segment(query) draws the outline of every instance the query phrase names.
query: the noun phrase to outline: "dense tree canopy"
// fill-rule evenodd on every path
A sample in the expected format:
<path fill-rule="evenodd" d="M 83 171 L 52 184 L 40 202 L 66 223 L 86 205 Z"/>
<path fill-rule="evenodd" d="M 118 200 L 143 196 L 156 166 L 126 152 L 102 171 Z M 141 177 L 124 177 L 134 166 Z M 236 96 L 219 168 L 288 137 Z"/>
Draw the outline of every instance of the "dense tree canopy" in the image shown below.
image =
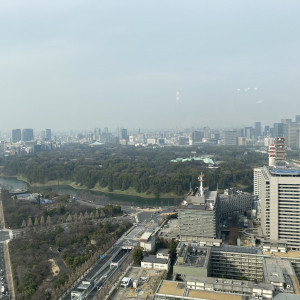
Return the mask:
<path fill-rule="evenodd" d="M 189 189 L 191 183 L 193 187 L 197 184 L 197 176 L 202 170 L 205 174 L 205 185 L 213 189 L 223 189 L 234 186 L 248 191 L 252 189 L 252 180 L 253 166 L 263 164 L 267 159 L 266 155 L 252 151 L 248 151 L 244 148 L 214 146 L 199 148 L 192 148 L 168 147 L 159 149 L 127 147 L 106 147 L 96 149 L 82 145 L 70 146 L 49 152 L 40 153 L 30 156 L 23 156 L 7 158 L 4 162 L 4 175 L 20 175 L 24 177 L 31 183 L 46 183 L 51 180 L 62 181 L 70 181 L 88 189 L 95 188 L 105 189 L 110 192 L 118 190 L 124 191 L 130 188 L 137 193 L 144 193 L 159 196 L 163 194 L 184 195 Z M 215 161 L 222 161 L 217 169 L 210 169 L 201 161 L 171 163 L 170 160 L 179 157 L 191 157 L 191 150 L 195 150 L 198 155 L 213 155 Z"/>

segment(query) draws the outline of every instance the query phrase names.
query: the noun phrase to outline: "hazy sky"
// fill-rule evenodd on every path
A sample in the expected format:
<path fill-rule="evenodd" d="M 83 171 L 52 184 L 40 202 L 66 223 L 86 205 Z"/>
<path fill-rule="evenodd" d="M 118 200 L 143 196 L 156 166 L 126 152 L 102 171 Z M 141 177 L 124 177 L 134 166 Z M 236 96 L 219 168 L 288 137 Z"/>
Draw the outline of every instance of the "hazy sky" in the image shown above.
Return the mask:
<path fill-rule="evenodd" d="M 162 127 L 167 128 L 196 126 L 225 127 L 251 125 L 255 120 L 273 124 L 283 118 L 293 118 L 295 114 L 300 114 L 300 1 L 252 0 L 218 0 L 150 0 L 109 0 L 105 1 L 73 0 L 46 1 L 36 0 L 3 0 L 0 6 L 0 95 L 1 107 L 0 130 L 5 131 L 13 128 L 92 129 L 96 127 L 157 128 Z"/>

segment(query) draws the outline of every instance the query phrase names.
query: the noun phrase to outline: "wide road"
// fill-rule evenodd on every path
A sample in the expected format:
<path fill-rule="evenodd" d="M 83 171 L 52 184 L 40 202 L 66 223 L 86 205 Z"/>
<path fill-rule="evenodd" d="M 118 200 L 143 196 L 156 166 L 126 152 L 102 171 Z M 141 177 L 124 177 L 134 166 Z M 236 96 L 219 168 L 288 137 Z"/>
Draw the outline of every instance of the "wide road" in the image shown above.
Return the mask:
<path fill-rule="evenodd" d="M 127 235 L 123 235 L 106 254 L 104 258 L 99 260 L 93 267 L 89 273 L 85 276 L 85 280 L 89 280 L 91 279 L 95 281 L 96 288 L 92 291 L 88 298 L 90 299 L 96 294 L 98 290 L 112 274 L 116 271 L 117 267 L 109 268 L 110 264 L 114 258 L 118 255 L 121 261 L 123 256 L 119 253 L 123 248 L 130 247 L 135 247 L 139 242 L 139 235 L 144 231 L 151 220 L 156 221 L 156 216 L 151 212 L 138 212 L 137 215 L 138 223 L 134 229 Z M 149 228 L 150 230 L 157 227 L 158 225 L 155 221 Z M 69 292 L 64 299 L 69 300 L 71 299 L 71 292 Z M 76 290 L 81 283 L 80 281 L 72 290 Z M 126 255 L 126 252 L 123 253 Z"/>
<path fill-rule="evenodd" d="M 8 231 L 0 230 L 0 281 L 1 287 L 0 294 L 0 298 L 5 299 L 9 299 L 8 288 L 6 274 L 7 270 L 6 269 L 6 264 L 4 254 L 4 243 L 5 241 L 10 239 L 10 235 Z"/>

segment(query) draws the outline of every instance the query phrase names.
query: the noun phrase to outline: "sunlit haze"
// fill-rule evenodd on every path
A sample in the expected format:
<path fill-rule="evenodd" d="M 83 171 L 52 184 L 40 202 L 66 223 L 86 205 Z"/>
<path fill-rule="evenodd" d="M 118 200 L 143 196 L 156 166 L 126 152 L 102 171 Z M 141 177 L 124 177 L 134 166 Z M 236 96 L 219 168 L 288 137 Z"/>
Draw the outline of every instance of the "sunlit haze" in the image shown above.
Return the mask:
<path fill-rule="evenodd" d="M 156 1 L 125 0 L 103 1 L 76 0 L 68 1 L 49 1 L 17 0 L 13 1 L 2 1 L 0 8 L 0 74 L 1 130 L 10 130 L 14 128 L 51 128 L 55 130 L 90 129 L 97 127 L 157 128 L 194 127 L 210 126 L 214 128 L 252 125 L 255 120 L 271 125 L 283 118 L 292 118 L 299 108 L 300 48 L 300 1 L 198 1 Z"/>

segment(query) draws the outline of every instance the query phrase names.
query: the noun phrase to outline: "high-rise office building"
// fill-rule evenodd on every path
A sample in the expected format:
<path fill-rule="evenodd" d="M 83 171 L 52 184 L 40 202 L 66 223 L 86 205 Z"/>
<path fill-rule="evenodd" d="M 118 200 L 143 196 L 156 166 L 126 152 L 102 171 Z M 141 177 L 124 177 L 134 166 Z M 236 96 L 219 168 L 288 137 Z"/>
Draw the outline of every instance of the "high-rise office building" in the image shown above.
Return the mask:
<path fill-rule="evenodd" d="M 245 127 L 244 130 L 244 135 L 246 138 L 251 140 L 252 139 L 254 134 L 254 130 L 253 127 Z"/>
<path fill-rule="evenodd" d="M 52 136 L 51 129 L 46 129 L 45 135 L 45 139 L 48 141 L 51 141 Z"/>
<path fill-rule="evenodd" d="M 283 137 L 284 135 L 284 124 L 282 123 L 274 123 L 274 126 L 273 137 Z"/>
<path fill-rule="evenodd" d="M 33 129 L 23 129 L 22 132 L 22 140 L 25 141 L 33 141 L 34 139 Z"/>
<path fill-rule="evenodd" d="M 266 125 L 264 128 L 264 134 L 263 132 L 264 137 L 269 137 L 271 133 L 270 130 L 270 126 Z"/>
<path fill-rule="evenodd" d="M 128 141 L 128 136 L 127 129 L 123 128 L 124 129 L 121 129 L 120 139 Z"/>
<path fill-rule="evenodd" d="M 100 141 L 101 135 L 101 128 L 95 128 L 94 131 L 94 138 L 96 141 Z"/>
<path fill-rule="evenodd" d="M 198 144 L 201 143 L 204 136 L 204 133 L 201 131 L 193 131 L 192 134 L 192 145 Z"/>
<path fill-rule="evenodd" d="M 237 132 L 233 130 L 229 131 L 224 131 L 222 132 L 222 136 L 221 141 L 223 145 L 228 146 L 236 146 L 237 144 Z"/>
<path fill-rule="evenodd" d="M 21 129 L 13 129 L 12 132 L 12 143 L 16 143 L 20 141 L 21 141 L 22 137 L 21 139 Z"/>
<path fill-rule="evenodd" d="M 257 137 L 262 135 L 261 128 L 261 122 L 255 122 L 254 125 L 254 135 Z"/>
<path fill-rule="evenodd" d="M 298 134 L 298 132 L 300 128 L 300 123 L 293 122 L 289 122 L 291 123 L 284 124 L 284 136 L 286 140 L 286 145 L 291 148 L 296 149 L 299 141 Z"/>
<path fill-rule="evenodd" d="M 267 241 L 276 241 L 285 243 L 289 249 L 300 251 L 300 170 L 296 169 L 270 168 L 265 166 L 265 167 L 254 169 L 254 194 L 258 196 L 261 202 L 261 224 L 263 233 Z"/>
<path fill-rule="evenodd" d="M 46 135 L 46 134 L 45 130 L 42 130 L 40 134 L 40 139 L 41 141 L 45 141 Z"/>

